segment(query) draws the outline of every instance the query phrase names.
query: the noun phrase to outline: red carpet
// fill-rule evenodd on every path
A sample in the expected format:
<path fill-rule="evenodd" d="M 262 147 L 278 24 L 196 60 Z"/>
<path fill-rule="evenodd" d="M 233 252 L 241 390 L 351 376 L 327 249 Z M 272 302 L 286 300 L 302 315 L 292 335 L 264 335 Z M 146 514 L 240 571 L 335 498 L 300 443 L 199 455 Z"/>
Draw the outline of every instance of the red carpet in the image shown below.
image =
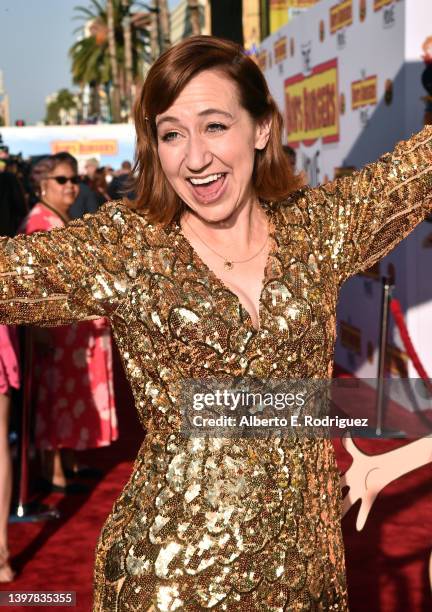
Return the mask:
<path fill-rule="evenodd" d="M 343 522 L 351 612 L 431 612 L 432 599 L 428 582 L 427 567 L 432 545 L 432 463 L 387 486 L 376 500 L 363 532 L 355 531 L 356 506 L 352 509 Z M 52 495 L 46 500 L 56 505 L 62 511 L 62 520 L 43 523 L 11 525 L 10 542 L 14 568 L 20 573 L 11 586 L 1 585 L 1 590 L 50 590 L 75 591 L 77 595 L 77 611 L 87 612 L 91 610 L 92 577 L 94 549 L 100 529 L 115 499 L 128 478 L 139 444 L 142 430 L 135 417 L 130 397 L 122 377 L 117 382 L 118 409 L 121 431 L 121 440 L 109 448 L 88 453 L 88 463 L 104 469 L 107 473 L 103 481 L 97 485 L 89 496 L 70 496 L 66 498 Z M 356 443 L 369 454 L 387 451 L 403 443 L 395 441 L 360 440 Z M 341 470 L 345 471 L 349 464 L 349 457 L 337 440 L 335 444 Z M 14 607 L 10 610 L 28 610 L 28 607 Z M 65 610 L 65 607 L 52 607 L 51 610 Z"/>
<path fill-rule="evenodd" d="M 375 501 L 363 530 L 357 533 L 355 526 L 358 504 L 352 508 L 342 522 L 345 545 L 350 607 L 350 612 L 430 612 L 432 608 L 432 598 L 428 577 L 428 563 L 432 548 L 432 462 L 391 483 L 382 491 Z M 356 440 L 357 446 L 370 455 L 385 452 L 408 442 L 368 440 Z M 335 444 L 340 468 L 343 472 L 349 467 L 350 457 L 337 440 Z"/>
<path fill-rule="evenodd" d="M 118 356 L 114 351 L 115 365 L 115 387 L 120 433 L 120 439 L 109 447 L 85 452 L 80 455 L 85 463 L 103 470 L 107 476 L 92 489 L 89 495 L 62 496 L 54 493 L 43 499 L 44 503 L 57 507 L 61 511 L 62 519 L 38 523 L 11 524 L 9 534 L 13 568 L 17 571 L 17 579 L 9 585 L 0 585 L 0 590 L 27 591 L 75 591 L 77 606 L 73 608 L 52 606 L 48 610 L 61 611 L 72 609 L 81 612 L 90 612 L 92 603 L 92 584 L 95 547 L 100 530 L 115 500 L 128 479 L 140 444 L 144 436 L 144 432 L 137 418 L 128 384 L 124 378 Z M 14 606 L 6 609 L 28 611 L 29 607 Z"/>
<path fill-rule="evenodd" d="M 10 543 L 14 568 L 19 571 L 19 576 L 9 588 L 18 591 L 32 590 L 39 591 L 75 591 L 77 599 L 77 611 L 91 611 L 92 589 L 92 575 L 94 560 L 94 551 L 98 535 L 103 523 L 131 470 L 131 462 L 122 462 L 112 468 L 102 483 L 88 496 L 70 496 L 66 498 L 58 495 L 52 495 L 47 499 L 62 512 L 61 520 L 35 524 L 27 523 L 12 526 L 10 530 Z M 14 610 L 28 610 L 28 607 L 13 607 Z M 51 610 L 65 610 L 68 608 L 54 607 Z M 1 589 L 6 590 L 6 586 L 2 585 Z"/>

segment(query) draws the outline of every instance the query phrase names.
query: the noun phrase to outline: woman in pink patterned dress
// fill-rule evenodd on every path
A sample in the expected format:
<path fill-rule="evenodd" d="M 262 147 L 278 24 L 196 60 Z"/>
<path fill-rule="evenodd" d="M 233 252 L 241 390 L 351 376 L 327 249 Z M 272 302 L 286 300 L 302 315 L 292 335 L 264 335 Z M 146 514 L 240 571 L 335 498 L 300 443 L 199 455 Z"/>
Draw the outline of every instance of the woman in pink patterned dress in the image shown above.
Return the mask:
<path fill-rule="evenodd" d="M 19 371 L 17 357 L 17 350 L 16 331 L 14 327 L 0 325 L 0 583 L 12 581 L 14 575 L 8 560 L 7 528 L 11 498 L 12 486 L 12 467 L 8 439 L 8 427 L 10 408 L 10 388 L 19 388 Z"/>
<path fill-rule="evenodd" d="M 0 582 L 11 582 L 14 574 L 9 564 L 9 554 L 7 540 L 7 528 L 12 490 L 12 464 L 9 450 L 8 431 L 10 404 L 10 387 L 19 388 L 19 371 L 18 367 L 16 333 L 15 328 L 0 324 Z"/>
<path fill-rule="evenodd" d="M 33 391 L 36 402 L 36 444 L 43 452 L 43 466 L 44 478 L 49 481 L 51 490 L 62 492 L 73 492 L 80 490 L 67 483 L 65 470 L 80 472 L 75 456 L 65 449 L 84 450 L 108 445 L 118 437 L 117 421 L 114 402 L 111 337 L 108 323 L 105 318 L 65 326 L 36 330 L 34 334 L 34 384 Z M 40 188 L 40 200 L 26 218 L 21 229 L 26 234 L 63 227 L 69 220 L 67 213 L 79 192 L 77 170 L 61 156 L 54 155 L 43 160 L 35 166 L 33 175 Z"/>
<path fill-rule="evenodd" d="M 11 388 L 18 389 L 20 382 L 20 377 L 18 359 L 18 345 L 16 327 L 0 325 L 0 583 L 12 582 L 14 575 L 9 563 L 8 540 L 7 530 L 12 490 L 12 465 L 9 447 L 9 418 L 11 407 Z M 15 235 L 20 221 L 26 214 L 26 204 L 24 192 L 16 176 L 8 172 L 1 172 L 0 177 L 0 234 L 11 237 Z"/>

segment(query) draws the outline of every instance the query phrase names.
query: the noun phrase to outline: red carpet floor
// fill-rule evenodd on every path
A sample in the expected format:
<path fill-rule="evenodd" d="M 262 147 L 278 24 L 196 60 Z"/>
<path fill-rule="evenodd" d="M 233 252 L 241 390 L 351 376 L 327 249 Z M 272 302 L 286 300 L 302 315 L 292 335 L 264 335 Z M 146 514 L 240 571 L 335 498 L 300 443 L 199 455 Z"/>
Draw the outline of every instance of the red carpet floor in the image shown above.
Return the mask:
<path fill-rule="evenodd" d="M 432 550 L 432 463 L 409 474 L 386 488 L 377 499 L 363 531 L 355 531 L 356 507 L 352 508 L 343 522 L 351 612 L 431 612 L 432 601 L 427 572 L 429 555 Z M 87 455 L 88 462 L 105 470 L 107 476 L 86 496 L 51 496 L 44 500 L 57 506 L 62 513 L 62 520 L 31 524 L 13 524 L 10 529 L 10 543 L 14 566 L 19 574 L 11 586 L 1 585 L 0 590 L 42 590 L 75 591 L 77 595 L 77 611 L 87 612 L 91 610 L 92 574 L 95 544 L 103 522 L 130 473 L 133 459 L 140 443 L 141 429 L 134 414 L 131 400 L 124 382 L 119 378 L 117 388 L 121 440 L 109 448 L 93 451 Z M 403 443 L 395 441 L 359 440 L 358 444 L 364 451 L 372 454 L 389 450 Z M 340 469 L 345 472 L 349 464 L 349 458 L 339 442 L 335 442 Z M 28 610 L 28 607 L 14 607 L 10 610 Z M 51 610 L 66 610 L 61 607 L 52 607 Z"/>
<path fill-rule="evenodd" d="M 350 607 L 351 612 L 432 612 L 432 597 L 428 577 L 428 565 L 432 547 L 432 462 L 391 483 L 381 492 L 372 507 L 371 512 L 362 531 L 356 532 L 355 523 L 359 502 L 351 509 L 342 522 L 345 545 Z M 367 454 L 376 454 L 388 451 L 408 442 L 390 440 L 382 441 L 361 439 L 354 442 Z M 340 470 L 345 471 L 350 463 L 350 457 L 339 442 L 335 442 Z"/>
<path fill-rule="evenodd" d="M 54 606 L 46 609 L 57 611 L 72 609 L 81 612 L 90 612 L 92 603 L 92 584 L 95 546 L 104 521 L 131 473 L 133 461 L 144 436 L 144 432 L 136 416 L 129 387 L 124 378 L 118 356 L 115 352 L 115 390 L 120 432 L 120 439 L 109 447 L 85 452 L 80 455 L 84 462 L 105 472 L 104 479 L 92 487 L 90 494 L 66 496 L 52 494 L 42 500 L 46 504 L 60 509 L 62 519 L 38 523 L 19 523 L 10 525 L 9 540 L 13 566 L 17 573 L 17 578 L 9 585 L 0 585 L 0 590 L 27 591 L 75 591 L 77 604 L 74 608 Z M 14 606 L 3 609 L 29 611 L 29 607 Z"/>

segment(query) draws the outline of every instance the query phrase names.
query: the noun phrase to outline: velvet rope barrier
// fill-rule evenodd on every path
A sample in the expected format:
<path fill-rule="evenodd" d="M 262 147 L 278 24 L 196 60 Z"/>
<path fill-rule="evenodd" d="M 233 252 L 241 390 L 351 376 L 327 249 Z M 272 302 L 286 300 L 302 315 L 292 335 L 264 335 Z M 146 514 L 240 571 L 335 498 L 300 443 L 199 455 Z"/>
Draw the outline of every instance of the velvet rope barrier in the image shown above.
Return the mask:
<path fill-rule="evenodd" d="M 390 309 L 399 332 L 406 351 L 414 366 L 417 372 L 423 381 L 429 392 L 432 394 L 432 384 L 420 360 L 411 340 L 404 318 L 400 302 L 393 297 L 390 302 Z"/>

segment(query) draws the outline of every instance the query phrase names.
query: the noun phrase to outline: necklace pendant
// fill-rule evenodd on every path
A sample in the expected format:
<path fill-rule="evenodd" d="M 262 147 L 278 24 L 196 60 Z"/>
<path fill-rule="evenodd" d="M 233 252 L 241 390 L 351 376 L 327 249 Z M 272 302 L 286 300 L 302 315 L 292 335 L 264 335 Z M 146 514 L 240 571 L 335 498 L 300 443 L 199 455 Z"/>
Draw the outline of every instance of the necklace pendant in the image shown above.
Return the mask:
<path fill-rule="evenodd" d="M 224 263 L 224 268 L 227 270 L 231 270 L 233 267 L 233 262 L 226 260 Z"/>

